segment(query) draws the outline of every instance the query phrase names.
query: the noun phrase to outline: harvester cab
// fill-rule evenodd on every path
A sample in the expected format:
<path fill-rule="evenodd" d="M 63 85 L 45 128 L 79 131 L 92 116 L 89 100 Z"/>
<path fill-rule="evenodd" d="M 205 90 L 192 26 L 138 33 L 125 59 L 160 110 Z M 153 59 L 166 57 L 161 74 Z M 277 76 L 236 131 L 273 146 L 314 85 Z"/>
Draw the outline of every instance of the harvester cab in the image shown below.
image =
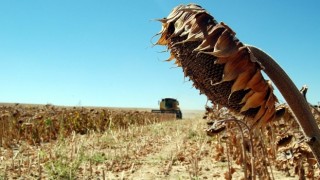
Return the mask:
<path fill-rule="evenodd" d="M 163 99 L 159 102 L 160 110 L 152 110 L 153 113 L 172 113 L 176 114 L 176 118 L 178 119 L 182 119 L 182 114 L 180 109 L 178 100 L 173 98 L 165 98 Z"/>

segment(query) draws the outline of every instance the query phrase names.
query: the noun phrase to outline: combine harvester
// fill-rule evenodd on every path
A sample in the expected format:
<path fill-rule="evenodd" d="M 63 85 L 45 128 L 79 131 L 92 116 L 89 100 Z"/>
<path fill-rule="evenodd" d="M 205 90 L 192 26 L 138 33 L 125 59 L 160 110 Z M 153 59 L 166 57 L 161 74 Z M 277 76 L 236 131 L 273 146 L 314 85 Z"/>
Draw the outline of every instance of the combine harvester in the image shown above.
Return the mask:
<path fill-rule="evenodd" d="M 153 110 L 150 112 L 155 113 L 172 113 L 176 114 L 176 118 L 178 119 L 182 119 L 182 115 L 181 111 L 179 107 L 179 103 L 177 99 L 171 98 L 166 98 L 162 99 L 159 103 L 160 106 L 160 110 Z"/>

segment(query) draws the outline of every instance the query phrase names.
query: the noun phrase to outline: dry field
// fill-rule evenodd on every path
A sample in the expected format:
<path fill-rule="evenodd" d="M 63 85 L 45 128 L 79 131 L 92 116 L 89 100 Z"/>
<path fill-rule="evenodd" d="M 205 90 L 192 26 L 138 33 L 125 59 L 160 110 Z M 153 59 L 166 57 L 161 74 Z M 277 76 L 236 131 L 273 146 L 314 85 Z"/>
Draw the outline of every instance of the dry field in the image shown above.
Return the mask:
<path fill-rule="evenodd" d="M 244 177 L 243 165 L 233 160 L 230 148 L 229 140 L 224 138 L 224 134 L 218 134 L 211 137 L 206 134 L 207 122 L 203 119 L 204 111 L 185 111 L 183 120 L 175 120 L 173 115 L 161 116 L 142 111 L 119 110 L 98 108 L 72 108 L 49 106 L 11 106 L 1 105 L 0 110 L 1 114 L 0 129 L 0 179 L 231 179 L 240 179 Z M 271 179 L 299 179 L 289 168 L 287 172 L 279 171 L 272 165 L 272 171 L 269 170 Z"/>

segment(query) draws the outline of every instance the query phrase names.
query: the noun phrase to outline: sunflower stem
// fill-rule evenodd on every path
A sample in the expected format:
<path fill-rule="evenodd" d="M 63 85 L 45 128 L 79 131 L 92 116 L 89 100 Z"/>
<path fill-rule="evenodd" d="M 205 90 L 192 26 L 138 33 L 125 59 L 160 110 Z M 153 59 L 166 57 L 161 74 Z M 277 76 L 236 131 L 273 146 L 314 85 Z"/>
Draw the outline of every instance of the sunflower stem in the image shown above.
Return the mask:
<path fill-rule="evenodd" d="M 311 149 L 318 163 L 318 166 L 320 166 L 320 130 L 313 115 L 310 110 L 309 104 L 303 96 L 299 91 L 290 78 L 282 68 L 277 64 L 273 58 L 259 48 L 253 46 L 247 45 L 247 46 L 264 68 L 264 72 L 268 75 L 280 92 L 292 110 L 295 116 L 297 121 L 301 128 L 304 134 L 307 143 Z"/>

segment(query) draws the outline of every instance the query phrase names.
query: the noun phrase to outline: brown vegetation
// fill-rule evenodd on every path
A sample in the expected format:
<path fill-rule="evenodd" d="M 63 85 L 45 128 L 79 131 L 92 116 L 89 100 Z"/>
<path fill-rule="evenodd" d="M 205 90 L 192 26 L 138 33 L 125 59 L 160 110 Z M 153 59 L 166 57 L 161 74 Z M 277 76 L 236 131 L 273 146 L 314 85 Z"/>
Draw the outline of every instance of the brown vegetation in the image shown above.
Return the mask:
<path fill-rule="evenodd" d="M 266 127 L 258 130 L 252 130 L 245 125 L 243 120 L 239 121 L 240 117 L 235 117 L 230 114 L 227 109 L 215 104 L 212 108 L 207 107 L 206 115 L 204 118 L 208 120 L 209 127 L 206 133 L 211 136 L 222 136 L 223 139 L 227 139 L 228 144 L 226 147 L 230 153 L 229 161 L 233 161 L 245 169 L 245 177 L 252 180 L 256 175 L 260 179 L 274 179 L 273 174 L 271 170 L 273 166 L 278 170 L 285 172 L 289 176 L 297 176 L 301 179 L 312 179 L 320 177 L 320 170 L 310 148 L 306 145 L 306 140 L 289 107 L 283 104 L 278 107 L 277 115 L 275 119 L 267 124 Z M 319 126 L 320 124 L 320 113 L 317 109 L 310 107 Z"/>
<path fill-rule="evenodd" d="M 57 139 L 59 137 L 65 137 L 69 136 L 73 133 L 87 134 L 89 131 L 102 132 L 116 128 L 121 129 L 125 129 L 131 126 L 151 124 L 153 123 L 175 119 L 173 114 L 165 114 L 161 115 L 143 111 L 123 111 L 98 108 L 75 108 L 59 107 L 50 105 L 42 106 L 26 106 L 16 105 L 14 106 L 0 106 L 0 136 L 0 145 L 5 148 L 13 147 L 22 141 L 26 141 L 30 144 L 35 145 Z"/>
<path fill-rule="evenodd" d="M 250 161 L 245 161 L 244 158 L 251 159 L 250 143 L 245 132 L 245 142 L 243 147 L 241 137 L 235 134 L 240 131 L 231 124 L 212 137 L 208 136 L 204 130 L 207 122 L 201 119 L 201 114 L 192 114 L 192 119 L 171 121 L 175 118 L 161 115 L 162 119 L 155 117 L 160 115 L 146 112 L 115 110 L 96 108 L 68 108 L 52 106 L 35 106 L 31 107 L 15 106 L 1 106 L 1 131 L 2 147 L 0 147 L 0 179 L 11 179 L 15 178 L 36 179 L 127 179 L 155 178 L 164 179 L 227 179 L 234 178 L 239 179 L 244 178 L 244 162 L 248 162 L 247 167 L 249 175 Z M 275 179 L 284 178 L 285 175 L 274 169 L 275 161 L 270 149 L 267 149 L 266 158 L 262 161 L 261 152 L 256 153 L 255 167 L 256 175 L 261 178 L 261 173 L 265 168 L 258 166 L 260 162 L 264 162 L 273 169 L 272 173 Z M 294 156 L 300 158 L 287 158 L 281 160 L 278 168 L 289 172 L 286 179 L 294 179 L 294 169 L 303 170 L 289 163 L 298 160 L 302 162 L 313 161 L 296 150 L 292 150 Z M 225 118 L 230 116 L 229 112 L 221 109 L 214 109 L 207 117 L 211 119 Z M 50 118 L 63 123 L 54 125 L 61 127 L 50 130 L 42 119 Z M 311 177 L 310 166 L 302 165 L 306 176 Z M 15 126 L 20 119 L 24 119 L 19 126 L 20 130 Z M 18 110 L 20 114 L 16 120 L 13 116 Z M 242 156 L 242 147 L 246 150 L 246 155 Z M 279 140 L 279 144 L 285 144 L 286 140 Z M 101 123 L 101 117 L 109 123 Z M 30 129 L 22 128 L 26 123 Z M 316 168 L 313 172 L 317 176 Z M 265 151 L 264 147 L 258 147 Z M 276 154 L 282 154 L 280 150 Z M 32 132 L 32 128 L 37 129 Z M 16 133 L 11 133 L 14 129 Z"/>

